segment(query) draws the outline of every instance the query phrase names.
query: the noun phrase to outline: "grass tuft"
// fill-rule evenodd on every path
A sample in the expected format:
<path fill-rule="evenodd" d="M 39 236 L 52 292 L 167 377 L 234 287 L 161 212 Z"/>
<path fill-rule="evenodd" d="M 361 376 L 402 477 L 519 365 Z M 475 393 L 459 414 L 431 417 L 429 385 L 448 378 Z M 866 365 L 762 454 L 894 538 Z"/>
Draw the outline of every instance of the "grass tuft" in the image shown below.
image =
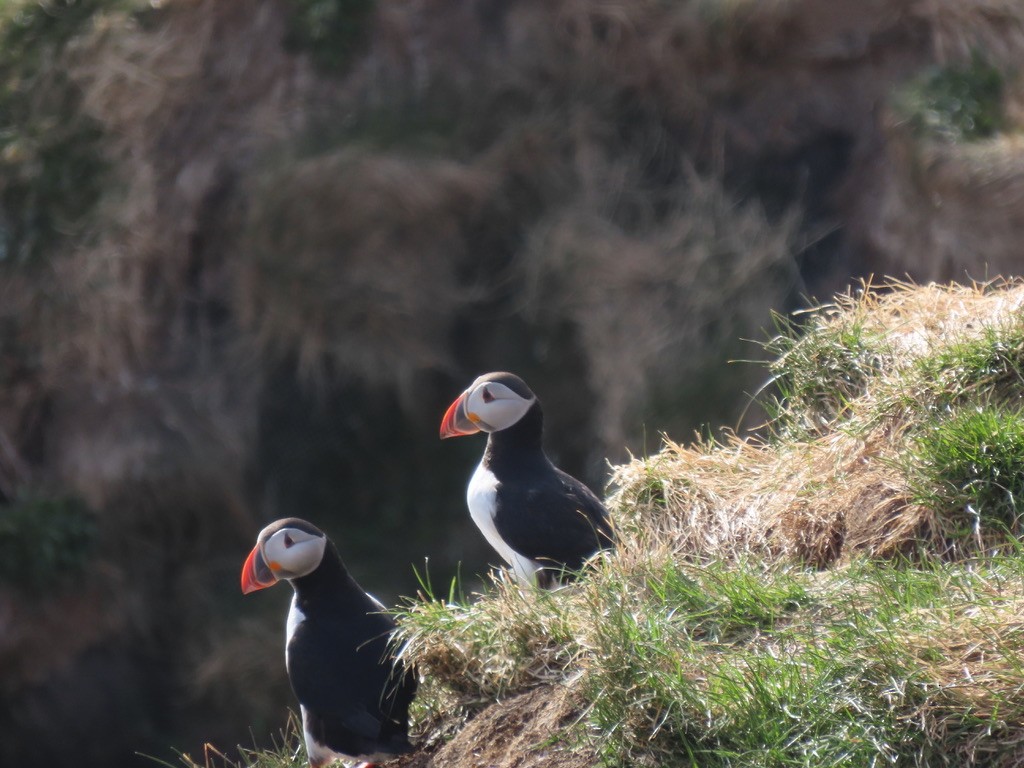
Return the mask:
<path fill-rule="evenodd" d="M 403 624 L 428 681 L 463 698 L 491 699 L 493 682 L 435 663 L 439 656 L 418 653 L 426 642 L 473 650 L 496 667 L 522 664 L 524 650 L 556 639 L 547 632 L 553 619 L 573 626 L 573 662 L 554 677 L 517 677 L 502 695 L 554 681 L 579 688 L 590 705 L 574 737 L 589 735 L 604 765 L 770 765 L 781 766 L 917 764 L 918 756 L 952 755 L 960 766 L 984 764 L 971 755 L 995 756 L 996 747 L 977 743 L 984 733 L 1000 733 L 1008 749 L 1019 735 L 1020 698 L 1019 622 L 1013 618 L 1024 605 L 1019 586 L 1024 559 L 1018 552 L 970 569 L 939 562 L 897 566 L 863 559 L 824 573 L 755 561 L 699 567 L 665 558 L 645 573 L 624 574 L 612 560 L 599 566 L 591 581 L 553 594 L 519 592 L 523 597 L 540 598 L 527 613 L 540 624 L 519 625 L 519 616 L 505 612 L 510 586 L 501 584 L 471 604 L 414 606 L 403 615 Z M 519 643 L 508 643 L 506 633 L 518 634 Z"/>
<path fill-rule="evenodd" d="M 424 593 L 400 613 L 404 624 L 398 639 L 407 646 L 405 651 L 418 665 L 433 670 L 451 683 L 448 687 L 468 712 L 483 703 L 562 678 L 580 650 L 575 640 L 574 626 L 568 619 L 570 608 L 552 593 L 520 586 L 499 576 L 493 580 L 475 602 L 438 600 Z"/>
<path fill-rule="evenodd" d="M 920 375 L 925 382 L 929 382 L 937 407 L 941 409 L 963 403 L 991 400 L 1002 402 L 1021 402 L 1024 389 L 1024 322 L 1014 314 L 1008 323 L 1000 327 L 984 326 L 979 336 L 955 342 L 920 361 Z"/>
<path fill-rule="evenodd" d="M 1024 476 L 1021 472 L 1021 460 L 1024 455 L 1024 411 L 1020 408 L 1009 409 L 999 406 L 980 406 L 973 408 L 957 409 L 916 436 L 918 501 L 936 510 L 938 518 L 946 523 L 945 535 L 952 542 L 976 540 L 980 549 L 987 549 L 986 543 L 1009 536 L 1019 536 L 1021 531 L 1018 499 L 1024 500 Z"/>
<path fill-rule="evenodd" d="M 309 764 L 302 735 L 302 728 L 299 716 L 292 712 L 285 726 L 274 740 L 272 747 L 265 749 L 238 747 L 238 760 L 231 757 L 211 744 L 205 744 L 201 761 L 188 754 L 181 755 L 178 765 L 161 761 L 156 761 L 168 768 L 216 768 L 306 768 Z"/>
<path fill-rule="evenodd" d="M 876 331 L 868 331 L 860 320 L 840 313 L 838 308 L 824 307 L 810 314 L 807 328 L 776 314 L 777 335 L 766 343 L 765 348 L 775 359 L 768 365 L 779 395 L 770 411 L 779 417 L 776 425 L 798 427 L 812 431 L 824 428 L 846 412 L 852 400 L 863 395 L 869 382 L 880 370 L 888 356 L 883 348 L 884 336 Z M 794 423 L 794 415 L 800 415 L 801 424 Z"/>

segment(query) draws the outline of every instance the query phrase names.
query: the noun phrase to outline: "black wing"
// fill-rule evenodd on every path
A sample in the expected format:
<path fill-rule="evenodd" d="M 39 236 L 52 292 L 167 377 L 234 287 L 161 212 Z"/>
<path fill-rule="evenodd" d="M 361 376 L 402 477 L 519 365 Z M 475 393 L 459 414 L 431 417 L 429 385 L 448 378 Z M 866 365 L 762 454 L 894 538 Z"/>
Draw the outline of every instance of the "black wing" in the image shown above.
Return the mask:
<path fill-rule="evenodd" d="M 415 690 L 415 676 L 395 664 L 389 648 L 390 634 L 395 625 L 389 618 L 372 612 L 378 610 L 367 598 L 367 615 L 348 615 L 343 621 L 335 617 L 317 622 L 307 617 L 296 630 L 289 644 L 289 675 L 295 695 L 307 711 L 307 719 L 313 736 L 320 742 L 337 751 L 354 757 L 384 751 L 402 752 L 408 745 L 406 740 L 408 707 Z"/>
<path fill-rule="evenodd" d="M 552 471 L 539 475 L 528 484 L 516 483 L 503 483 L 496 498 L 495 525 L 499 533 L 515 552 L 537 561 L 550 563 L 555 568 L 580 569 L 585 560 L 601 549 L 614 547 L 614 539 L 605 507 L 595 494 L 581 482 L 552 466 Z"/>

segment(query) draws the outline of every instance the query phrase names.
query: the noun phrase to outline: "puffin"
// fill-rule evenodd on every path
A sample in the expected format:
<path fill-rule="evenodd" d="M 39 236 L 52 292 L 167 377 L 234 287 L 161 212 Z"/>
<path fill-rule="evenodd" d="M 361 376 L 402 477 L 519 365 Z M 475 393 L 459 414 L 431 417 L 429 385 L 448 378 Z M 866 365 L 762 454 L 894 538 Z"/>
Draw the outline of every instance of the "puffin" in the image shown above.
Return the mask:
<path fill-rule="evenodd" d="M 490 545 L 507 562 L 518 582 L 552 588 L 571 580 L 589 558 L 601 550 L 614 549 L 615 540 L 606 507 L 586 485 L 554 466 L 543 450 L 543 413 L 540 400 L 521 378 L 509 372 L 491 372 L 477 378 L 446 410 L 440 428 L 440 439 L 488 432 L 485 452 L 468 485 L 467 500 L 470 515 Z"/>
<path fill-rule="evenodd" d="M 311 768 L 320 768 L 333 760 L 366 761 L 363 768 L 371 768 L 373 762 L 412 750 L 408 737 L 408 711 L 418 684 L 416 673 L 397 657 L 389 642 L 396 625 L 378 600 L 364 592 L 345 567 L 333 542 L 317 526 L 296 517 L 277 520 L 262 530 L 240 573 L 242 592 L 246 594 L 272 586 L 284 578 L 294 589 L 286 626 L 286 667 L 291 686 L 300 706 L 304 739 Z"/>

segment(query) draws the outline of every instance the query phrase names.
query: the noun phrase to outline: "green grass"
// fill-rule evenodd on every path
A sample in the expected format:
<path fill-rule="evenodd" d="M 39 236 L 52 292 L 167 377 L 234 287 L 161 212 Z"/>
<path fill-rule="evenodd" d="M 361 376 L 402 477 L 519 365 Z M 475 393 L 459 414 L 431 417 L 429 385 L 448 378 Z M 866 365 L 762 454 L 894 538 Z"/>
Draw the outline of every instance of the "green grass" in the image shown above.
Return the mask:
<path fill-rule="evenodd" d="M 892 351 L 886 348 L 884 335 L 866 328 L 859 318 L 851 314 L 839 315 L 839 322 L 833 312 L 819 310 L 806 317 L 804 325 L 776 315 L 776 335 L 764 344 L 772 359 L 768 366 L 776 389 L 774 402 L 769 402 L 769 412 L 774 415 L 776 430 L 794 429 L 813 432 L 826 428 L 837 418 L 845 414 L 851 401 L 863 395 L 868 384 L 882 368 Z"/>
<path fill-rule="evenodd" d="M 1021 402 L 1024 397 L 1024 322 L 1014 315 L 1007 324 L 995 327 L 986 325 L 979 336 L 951 343 L 919 361 L 919 374 L 923 384 L 930 392 L 938 409 L 953 407 L 960 403 L 974 403 L 995 400 L 1006 402 Z"/>
<path fill-rule="evenodd" d="M 814 605 L 804 574 L 784 569 L 772 572 L 761 563 L 746 563 L 734 568 L 711 562 L 705 568 L 668 561 L 658 564 L 657 573 L 641 580 L 606 583 L 591 605 L 595 615 L 589 644 L 595 657 L 591 673 L 583 680 L 584 698 L 596 702 L 589 714 L 589 726 L 603 735 L 601 751 L 609 764 L 631 764 L 655 757 L 658 764 L 714 764 L 717 752 L 745 750 L 735 738 L 760 721 L 765 728 L 779 717 L 761 705 L 780 692 L 775 686 L 787 687 L 799 682 L 781 668 L 786 662 L 758 651 L 764 641 Z M 766 665 L 778 668 L 768 677 L 746 674 Z M 737 728 L 728 721 L 736 717 L 747 725 Z M 755 727 L 756 739 L 764 733 Z"/>
<path fill-rule="evenodd" d="M 1024 473 L 1021 468 L 1024 457 L 1024 411 L 1020 407 L 977 406 L 953 410 L 918 433 L 914 441 L 916 465 L 911 471 L 917 474 L 915 486 L 918 490 L 918 500 L 937 511 L 939 518 L 950 523 L 949 537 L 952 543 L 977 538 L 986 540 L 1008 533 L 1016 537 L 1021 533 L 1019 501 L 1024 503 Z"/>
<path fill-rule="evenodd" d="M 1015 644 L 1020 632 L 1005 620 L 1024 605 L 1021 589 L 1024 557 L 1019 551 L 972 568 L 937 562 L 896 565 L 861 560 L 826 573 L 761 562 L 690 564 L 667 558 L 640 573 L 624 574 L 611 563 L 599 569 L 590 582 L 552 595 L 498 585 L 473 603 L 417 605 L 403 615 L 403 627 L 416 649 L 433 646 L 432 660 L 441 659 L 436 642 L 452 653 L 490 659 L 495 667 L 526 669 L 534 658 L 530 650 L 560 640 L 549 627 L 572 627 L 570 661 L 558 676 L 579 686 L 591 706 L 569 739 L 591 741 L 605 765 L 720 766 L 925 765 L 944 753 L 967 765 L 974 740 L 992 728 L 1010 738 L 1019 737 L 1024 704 L 1017 696 L 1024 680 L 1015 678 L 1021 663 Z M 492 683 L 427 660 L 428 685 L 444 687 L 463 701 L 489 701 L 495 694 Z M 539 676 L 509 677 L 502 696 L 549 681 Z M 975 632 L 989 656 L 976 661 L 964 641 Z M 508 611 L 509 599 L 530 602 L 522 614 Z M 451 700 L 434 697 L 436 704 L 449 707 Z M 442 719 L 447 710 L 427 714 Z"/>

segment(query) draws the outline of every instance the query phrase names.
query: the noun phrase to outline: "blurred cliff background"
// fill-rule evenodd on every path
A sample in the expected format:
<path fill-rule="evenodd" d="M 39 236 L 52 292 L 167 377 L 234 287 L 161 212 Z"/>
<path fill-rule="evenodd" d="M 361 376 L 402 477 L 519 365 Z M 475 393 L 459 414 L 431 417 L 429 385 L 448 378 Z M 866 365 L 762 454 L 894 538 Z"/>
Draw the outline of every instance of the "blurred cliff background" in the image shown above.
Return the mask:
<path fill-rule="evenodd" d="M 601 490 L 611 462 L 658 448 L 661 431 L 685 441 L 701 426 L 751 428 L 763 418 L 749 396 L 766 382 L 756 343 L 772 335 L 772 311 L 789 313 L 873 274 L 932 281 L 982 279 L 1024 272 L 1023 4 L 1012 0 L 417 0 L 0 0 L 0 765 L 90 766 L 153 765 L 136 752 L 173 759 L 171 750 L 263 742 L 282 725 L 289 700 L 282 651 L 286 588 L 242 599 L 237 574 L 259 528 L 278 516 L 301 515 L 328 529 L 363 586 L 391 602 L 418 589 L 413 566 L 445 585 L 459 567 L 469 583 L 494 559 L 464 512 L 464 488 L 484 440 L 437 442 L 443 408 L 479 373 L 504 368 L 520 373 L 545 400 L 551 457 Z"/>

